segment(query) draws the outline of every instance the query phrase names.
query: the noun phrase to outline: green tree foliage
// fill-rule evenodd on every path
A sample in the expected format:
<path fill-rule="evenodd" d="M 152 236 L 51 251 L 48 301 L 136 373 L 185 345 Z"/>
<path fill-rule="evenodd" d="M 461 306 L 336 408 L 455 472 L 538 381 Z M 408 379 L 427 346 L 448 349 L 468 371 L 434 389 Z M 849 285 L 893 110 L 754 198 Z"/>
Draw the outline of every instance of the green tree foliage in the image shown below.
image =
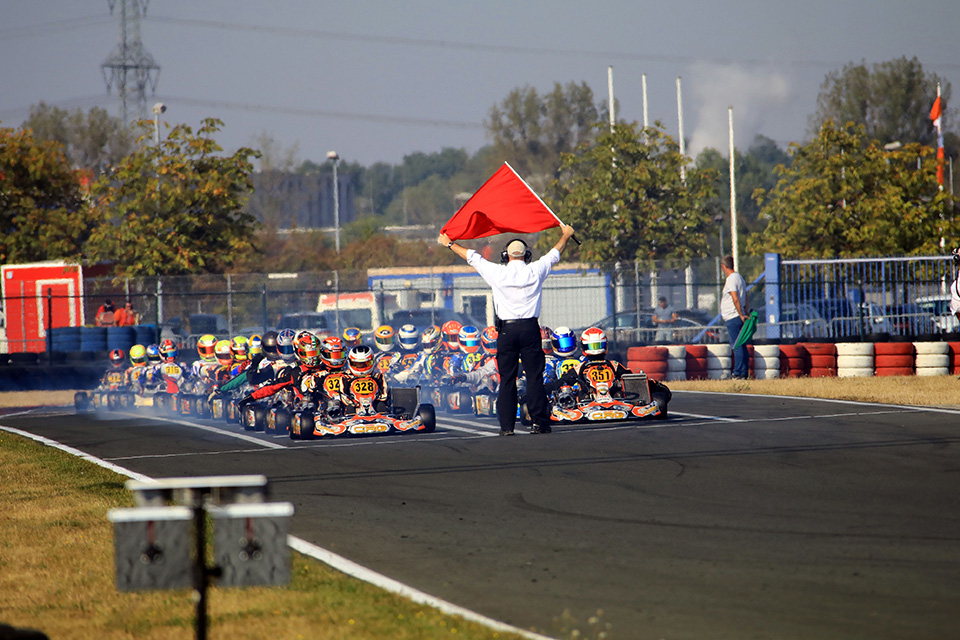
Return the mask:
<path fill-rule="evenodd" d="M 556 177 L 563 153 L 571 152 L 594 137 L 593 127 L 598 121 L 598 111 L 591 88 L 584 82 L 561 85 L 558 81 L 551 92 L 540 96 L 535 88 L 528 86 L 512 90 L 500 104 L 492 107 L 485 125 L 499 163 L 507 160 L 520 174 L 531 178 L 538 175 Z M 491 172 L 496 166 L 488 168 Z"/>
<path fill-rule="evenodd" d="M 827 120 L 843 124 L 850 122 L 863 126 L 866 138 L 884 144 L 896 141 L 906 144 L 912 142 L 935 146 L 936 134 L 928 115 L 936 96 L 936 87 L 940 82 L 943 99 L 949 105 L 951 89 L 950 83 L 935 74 L 925 72 L 917 58 L 902 58 L 878 63 L 869 68 L 864 61 L 858 64 L 849 63 L 840 70 L 827 74 L 817 99 L 818 109 L 810 118 L 810 135 L 817 136 Z"/>
<path fill-rule="evenodd" d="M 554 210 L 563 221 L 573 226 L 583 243 L 579 250 L 580 259 L 596 263 L 639 260 L 647 265 L 655 261 L 678 263 L 706 254 L 707 246 L 705 234 L 709 219 L 703 207 L 706 200 L 714 196 L 716 176 L 712 170 L 688 169 L 685 181 L 681 181 L 680 170 L 688 161 L 679 152 L 677 143 L 663 131 L 662 123 L 642 131 L 635 123 L 617 125 L 611 133 L 604 124 L 594 144 L 583 143 L 575 152 L 564 156 L 560 178 L 551 184 L 551 193 Z"/>
<path fill-rule="evenodd" d="M 41 102 L 31 107 L 29 116 L 22 126 L 33 130 L 35 139 L 42 141 L 55 141 L 62 145 L 69 162 L 74 167 L 88 170 L 96 177 L 109 167 L 116 164 L 133 150 L 135 133 L 117 118 L 109 115 L 107 111 L 98 107 L 91 108 L 86 114 L 80 109 L 68 111 Z"/>
<path fill-rule="evenodd" d="M 221 149 L 212 136 L 223 126 L 218 119 L 205 119 L 195 135 L 189 126 L 176 125 L 159 145 L 143 145 L 122 161 L 111 174 L 102 176 L 94 185 L 93 192 L 96 206 L 104 220 L 90 238 L 91 255 L 96 259 L 116 262 L 119 275 L 138 276 L 164 274 L 170 275 L 225 271 L 243 254 L 251 250 L 254 227 L 253 217 L 241 211 L 251 186 L 252 158 L 259 154 L 248 148 L 241 148 L 231 156 L 217 156 Z M 153 123 L 141 122 L 146 139 Z"/>
<path fill-rule="evenodd" d="M 793 164 L 778 168 L 779 182 L 771 191 L 759 189 L 755 195 L 769 224 L 763 232 L 752 235 L 748 240 L 748 248 L 753 253 L 778 252 L 795 258 L 830 258 L 904 254 L 913 255 L 937 253 L 941 236 L 954 237 L 959 228 L 953 215 L 947 212 L 948 194 L 937 189 L 935 149 L 913 142 L 894 152 L 887 152 L 875 141 L 868 141 L 864 125 L 837 126 L 828 120 L 813 140 L 804 146 L 792 146 Z"/>
<path fill-rule="evenodd" d="M 0 229 L 0 263 L 17 263 L 56 259 L 79 260 L 93 223 L 90 209 L 84 199 L 78 175 L 71 167 L 58 142 L 36 140 L 29 129 L 0 128 Z"/>

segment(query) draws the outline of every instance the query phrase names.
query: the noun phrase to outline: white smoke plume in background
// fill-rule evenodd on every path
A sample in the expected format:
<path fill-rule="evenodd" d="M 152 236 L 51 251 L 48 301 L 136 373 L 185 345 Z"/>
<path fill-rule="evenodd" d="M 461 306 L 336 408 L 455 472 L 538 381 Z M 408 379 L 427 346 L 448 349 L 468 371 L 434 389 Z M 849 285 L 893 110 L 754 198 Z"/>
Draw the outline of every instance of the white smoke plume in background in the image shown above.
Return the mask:
<path fill-rule="evenodd" d="M 696 109 L 696 127 L 689 137 L 687 155 L 694 158 L 705 148 L 714 148 L 724 156 L 728 156 L 729 142 L 728 107 L 733 106 L 735 145 L 744 152 L 752 142 L 757 134 L 763 134 L 765 125 L 776 119 L 780 108 L 788 104 L 792 93 L 787 78 L 778 72 L 748 69 L 732 65 L 722 65 L 711 63 L 700 63 L 692 66 L 689 83 L 684 77 L 682 86 L 685 97 L 689 90 L 695 98 L 689 102 L 684 97 L 684 105 L 691 104 L 698 105 Z"/>

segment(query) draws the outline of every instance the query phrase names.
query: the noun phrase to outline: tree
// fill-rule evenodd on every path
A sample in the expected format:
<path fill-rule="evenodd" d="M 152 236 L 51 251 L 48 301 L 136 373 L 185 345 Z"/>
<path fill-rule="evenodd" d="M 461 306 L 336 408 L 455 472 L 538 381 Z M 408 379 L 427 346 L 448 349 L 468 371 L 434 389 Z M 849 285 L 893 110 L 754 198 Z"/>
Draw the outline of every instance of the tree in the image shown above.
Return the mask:
<path fill-rule="evenodd" d="M 110 175 L 103 175 L 95 184 L 92 192 L 97 209 L 104 219 L 90 238 L 91 253 L 96 259 L 116 261 L 118 275 L 133 276 L 223 272 L 243 254 L 251 250 L 255 219 L 241 210 L 251 187 L 252 158 L 259 153 L 248 148 L 240 148 L 231 156 L 214 155 L 222 150 L 212 137 L 223 125 L 218 119 L 205 119 L 196 135 L 187 125 L 176 125 L 159 145 L 141 146 L 116 167 Z M 152 123 L 141 121 L 144 138 L 149 137 Z"/>
<path fill-rule="evenodd" d="M 492 106 L 485 127 L 500 161 L 506 160 L 523 176 L 545 175 L 551 178 L 556 177 L 561 161 L 561 154 L 571 152 L 580 145 L 591 140 L 594 136 L 593 125 L 598 122 L 598 111 L 592 91 L 585 82 L 578 84 L 571 82 L 564 86 L 557 82 L 551 92 L 541 96 L 535 88 L 529 86 L 512 90 L 500 104 Z"/>
<path fill-rule="evenodd" d="M 85 200 L 78 175 L 70 166 L 60 144 L 50 141 L 37 141 L 29 129 L 0 128 L 0 229 L 0 263 L 15 263 L 59 259 L 80 260 L 94 220 Z"/>
<path fill-rule="evenodd" d="M 944 102 L 950 104 L 951 84 L 935 74 L 926 74 L 916 56 L 911 59 L 902 58 L 875 64 L 869 69 L 864 61 L 859 64 L 849 63 L 840 70 L 827 73 L 817 100 L 818 109 L 810 118 L 810 134 L 815 137 L 828 120 L 841 124 L 849 122 L 863 126 L 866 140 L 878 140 L 882 144 L 898 141 L 904 144 L 913 142 L 935 146 L 936 135 L 928 115 L 936 96 L 936 86 L 940 83 Z"/>
<path fill-rule="evenodd" d="M 36 139 L 42 141 L 55 141 L 62 145 L 70 164 L 77 168 L 88 170 L 96 177 L 109 167 L 117 163 L 132 151 L 136 134 L 119 119 L 109 115 L 107 111 L 98 107 L 91 108 L 86 114 L 79 108 L 71 112 L 41 102 L 31 107 L 29 116 L 22 126 L 33 130 Z"/>
<path fill-rule="evenodd" d="M 618 124 L 611 133 L 603 124 L 594 144 L 581 144 L 575 152 L 564 156 L 560 177 L 551 184 L 551 200 L 559 217 L 577 229 L 577 234 L 583 243 L 579 250 L 580 258 L 595 263 L 639 260 L 647 265 L 658 260 L 680 263 L 705 254 L 707 246 L 705 235 L 709 219 L 703 209 L 703 203 L 715 194 L 714 187 L 716 176 L 712 171 L 688 168 L 685 181 L 681 180 L 680 170 L 688 161 L 680 154 L 677 143 L 663 131 L 661 122 L 642 131 L 635 124 Z"/>
<path fill-rule="evenodd" d="M 837 126 L 828 120 L 815 139 L 803 146 L 792 145 L 793 164 L 778 167 L 779 182 L 771 191 L 757 190 L 755 196 L 769 222 L 765 230 L 748 238 L 748 248 L 754 253 L 775 252 L 798 258 L 827 258 L 906 254 L 915 255 L 939 252 L 939 240 L 943 236 L 953 237 L 959 229 L 953 215 L 946 209 L 949 195 L 938 191 L 935 174 L 936 162 L 934 149 L 913 142 L 896 151 L 887 152 L 874 141 L 867 141 L 864 125 Z"/>

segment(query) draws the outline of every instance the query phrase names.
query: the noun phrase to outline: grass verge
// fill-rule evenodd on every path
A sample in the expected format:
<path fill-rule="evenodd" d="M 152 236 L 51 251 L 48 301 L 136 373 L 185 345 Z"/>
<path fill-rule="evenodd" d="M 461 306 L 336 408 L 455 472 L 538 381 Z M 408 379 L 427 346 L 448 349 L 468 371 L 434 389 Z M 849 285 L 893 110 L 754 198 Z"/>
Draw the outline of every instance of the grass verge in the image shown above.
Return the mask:
<path fill-rule="evenodd" d="M 0 464 L 5 482 L 0 483 L 0 506 L 5 512 L 0 521 L 0 622 L 44 631 L 50 638 L 93 639 L 115 638 L 192 639 L 194 606 L 190 590 L 131 593 L 118 593 L 114 585 L 113 528 L 106 518 L 107 509 L 132 505 L 132 497 L 124 488 L 125 478 L 61 451 L 0 431 Z M 517 638 L 409 601 L 342 574 L 318 562 L 293 553 L 291 585 L 278 588 L 210 589 L 209 610 L 210 638 L 326 638 L 333 639 L 378 638 L 406 639 L 450 637 L 478 639 Z"/>

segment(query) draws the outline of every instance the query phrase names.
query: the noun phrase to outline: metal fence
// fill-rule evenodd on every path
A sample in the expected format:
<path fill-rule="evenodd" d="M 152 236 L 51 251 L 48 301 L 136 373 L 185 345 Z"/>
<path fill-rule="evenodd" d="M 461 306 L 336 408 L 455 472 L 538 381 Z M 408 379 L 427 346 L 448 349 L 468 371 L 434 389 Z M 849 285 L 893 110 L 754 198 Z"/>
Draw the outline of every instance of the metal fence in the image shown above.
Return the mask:
<path fill-rule="evenodd" d="M 118 308 L 129 300 L 139 315 L 141 329 L 152 328 L 156 341 L 168 336 L 191 348 L 201 334 L 212 333 L 221 337 L 258 333 L 284 326 L 340 333 L 348 326 L 358 326 L 369 335 L 379 324 L 441 324 L 449 319 L 484 326 L 492 324 L 495 311 L 490 290 L 471 267 L 462 265 L 450 267 L 374 269 L 367 271 L 345 271 L 138 278 L 87 278 L 83 284 L 84 324 L 92 326 L 98 307 L 109 298 Z M 880 334 L 908 336 L 957 331 L 956 320 L 948 312 L 949 288 L 955 277 L 948 257 L 854 259 L 850 260 L 785 260 L 775 254 L 742 258 L 738 269 L 748 282 L 757 282 L 748 295 L 750 306 L 763 314 L 758 339 L 848 339 Z M 544 285 L 541 325 L 579 330 L 591 326 L 604 327 L 616 351 L 637 344 L 725 342 L 728 334 L 716 315 L 724 280 L 717 258 L 695 262 L 683 268 L 646 269 L 633 262 L 606 266 L 559 264 Z M 53 324 L 41 327 L 37 344 L 29 348 L 0 338 L 0 351 L 43 351 L 50 347 L 46 328 L 66 325 L 53 316 Z M 654 326 L 653 310 L 661 296 L 680 318 L 667 328 Z"/>

